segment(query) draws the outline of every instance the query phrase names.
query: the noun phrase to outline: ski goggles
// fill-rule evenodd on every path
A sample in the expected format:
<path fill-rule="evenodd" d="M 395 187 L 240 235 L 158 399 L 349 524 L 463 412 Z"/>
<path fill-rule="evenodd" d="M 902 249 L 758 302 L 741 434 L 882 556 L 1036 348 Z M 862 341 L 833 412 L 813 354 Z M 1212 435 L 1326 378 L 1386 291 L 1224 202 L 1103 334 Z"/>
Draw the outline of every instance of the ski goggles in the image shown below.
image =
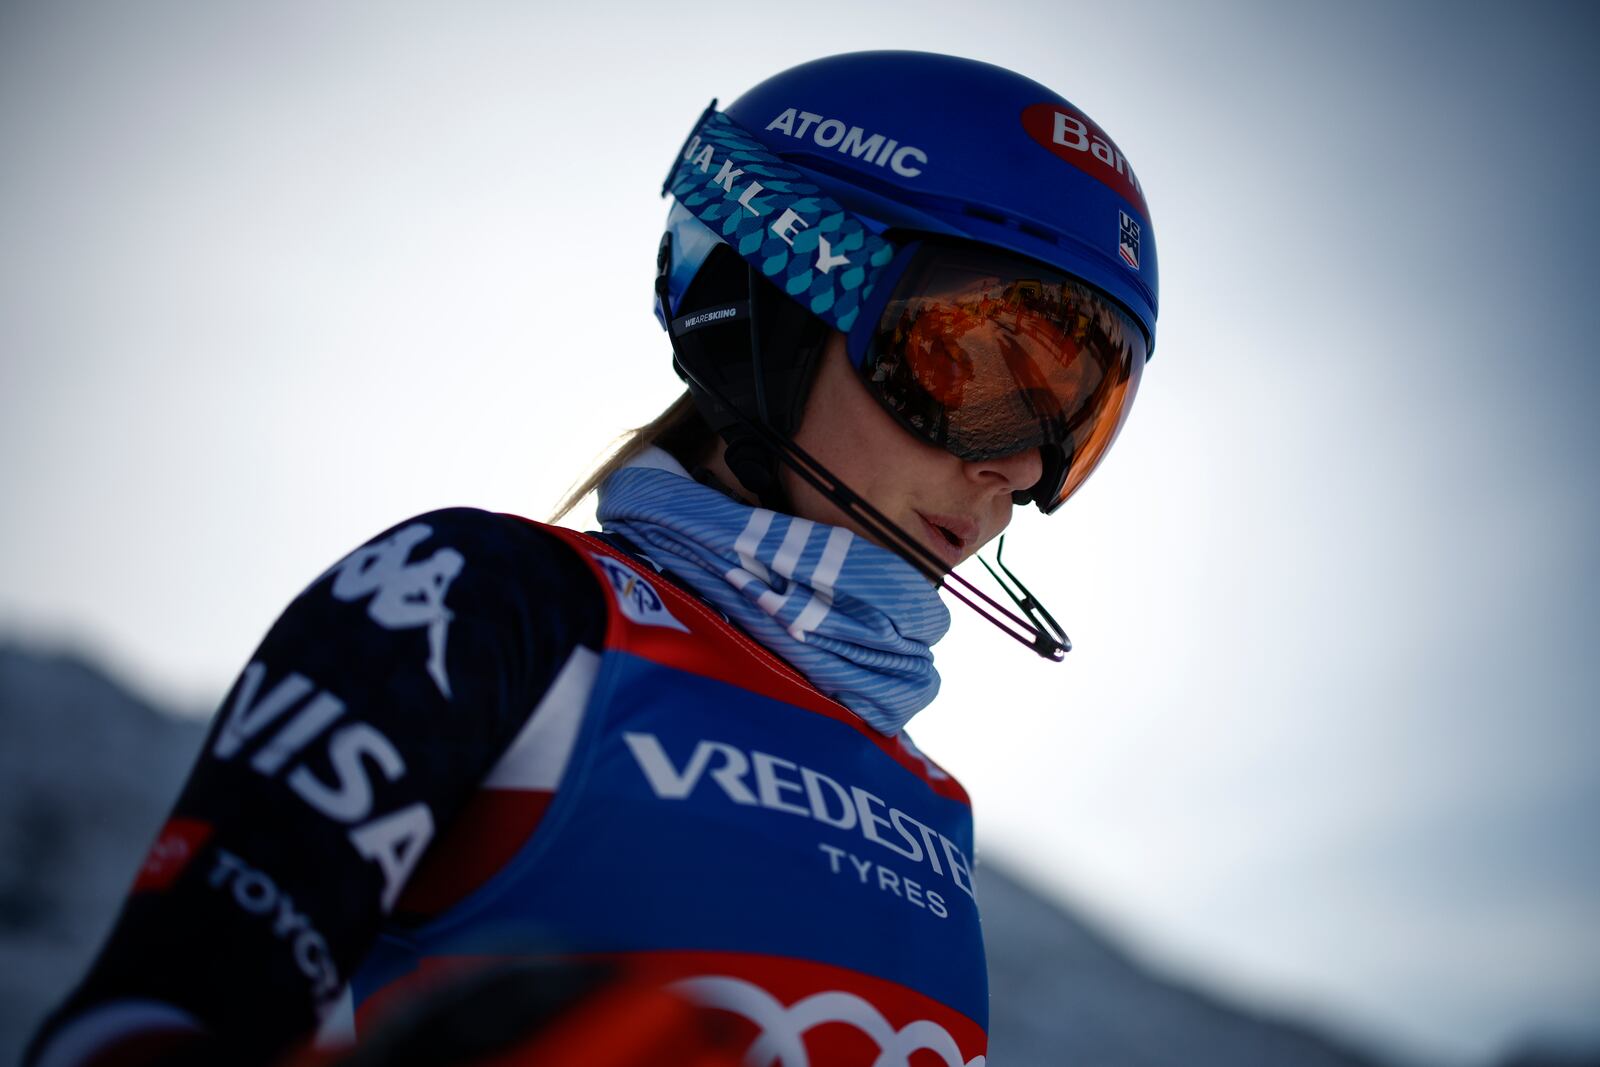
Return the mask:
<path fill-rule="evenodd" d="M 1137 321 L 1110 297 L 1068 273 L 1003 249 L 942 238 L 886 235 L 829 197 L 804 172 L 784 161 L 720 111 L 712 101 L 662 187 L 779 289 L 847 337 L 850 357 L 873 396 L 909 431 L 965 460 L 993 459 L 1039 448 L 1045 467 L 1039 483 L 1013 496 L 1050 514 L 1088 478 L 1114 440 L 1132 404 L 1149 348 Z"/>
<path fill-rule="evenodd" d="M 1044 461 L 1040 483 L 1017 495 L 1019 503 L 1033 502 L 1049 515 L 1088 478 L 1117 436 L 1135 397 L 1148 351 L 1144 334 L 1132 317 L 1113 301 L 1071 275 L 1018 256 L 983 246 L 916 240 L 896 253 L 902 269 L 886 278 L 881 310 L 859 322 L 848 338 L 851 357 L 872 395 L 909 431 L 967 461 L 988 460 L 1039 449 Z"/>

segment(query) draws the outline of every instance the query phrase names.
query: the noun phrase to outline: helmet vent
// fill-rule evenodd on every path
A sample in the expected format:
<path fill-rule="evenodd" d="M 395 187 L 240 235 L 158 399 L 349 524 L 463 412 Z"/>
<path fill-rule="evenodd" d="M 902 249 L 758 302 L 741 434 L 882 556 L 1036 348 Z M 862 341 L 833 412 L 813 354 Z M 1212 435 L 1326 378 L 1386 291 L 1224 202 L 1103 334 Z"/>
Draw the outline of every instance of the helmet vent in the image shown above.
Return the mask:
<path fill-rule="evenodd" d="M 975 205 L 967 204 L 962 206 L 963 214 L 997 225 L 1016 225 L 1010 220 L 1000 214 Z"/>
<path fill-rule="evenodd" d="M 1031 236 L 1044 240 L 1053 244 L 1061 244 L 1058 235 L 1046 229 L 1025 221 L 1019 221 L 1014 223 L 1020 231 Z"/>
<path fill-rule="evenodd" d="M 977 205 L 965 204 L 962 208 L 962 213 L 968 216 L 992 224 L 1019 231 L 1037 239 L 1053 244 L 1062 243 L 1058 234 L 1044 227 L 1022 220 L 1010 217 Z"/>

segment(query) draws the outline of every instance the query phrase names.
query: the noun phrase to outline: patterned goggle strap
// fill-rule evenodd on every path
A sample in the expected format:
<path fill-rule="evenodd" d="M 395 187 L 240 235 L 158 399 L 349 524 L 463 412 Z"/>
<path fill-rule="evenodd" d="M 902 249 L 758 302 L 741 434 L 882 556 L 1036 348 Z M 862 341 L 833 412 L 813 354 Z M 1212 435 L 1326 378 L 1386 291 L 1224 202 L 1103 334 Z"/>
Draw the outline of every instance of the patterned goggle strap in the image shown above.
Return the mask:
<path fill-rule="evenodd" d="M 849 333 L 881 274 L 894 258 L 895 248 L 739 126 L 715 108 L 714 100 L 685 145 L 663 188 L 779 288 L 837 330 Z"/>

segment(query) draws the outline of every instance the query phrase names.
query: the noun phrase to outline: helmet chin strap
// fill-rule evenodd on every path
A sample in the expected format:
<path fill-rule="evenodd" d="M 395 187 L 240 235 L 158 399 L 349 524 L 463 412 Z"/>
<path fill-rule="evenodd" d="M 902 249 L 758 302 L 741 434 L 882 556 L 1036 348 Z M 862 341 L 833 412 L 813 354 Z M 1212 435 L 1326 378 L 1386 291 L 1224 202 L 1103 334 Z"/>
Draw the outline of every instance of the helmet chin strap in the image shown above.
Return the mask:
<path fill-rule="evenodd" d="M 676 370 L 705 401 L 698 406 L 728 444 L 724 456 L 730 470 L 768 509 L 789 511 L 776 469 L 780 461 L 884 545 L 897 553 L 927 578 L 1042 658 L 1060 662 L 1072 646 L 1062 627 L 1000 560 L 1001 541 L 995 560 L 1005 580 L 985 561 L 980 560 L 1020 612 L 1019 616 L 951 570 L 932 551 L 856 493 L 793 440 L 791 423 L 781 433 L 768 421 L 769 405 L 752 270 L 748 296 L 677 316 L 667 324 Z M 756 416 L 733 400 L 694 357 L 686 358 L 684 338 L 699 329 L 739 320 L 748 318 Z M 670 308 L 668 293 L 671 249 L 670 235 L 663 238 L 658 258 L 657 293 L 663 308 Z M 799 421 L 793 405 L 787 410 Z"/>

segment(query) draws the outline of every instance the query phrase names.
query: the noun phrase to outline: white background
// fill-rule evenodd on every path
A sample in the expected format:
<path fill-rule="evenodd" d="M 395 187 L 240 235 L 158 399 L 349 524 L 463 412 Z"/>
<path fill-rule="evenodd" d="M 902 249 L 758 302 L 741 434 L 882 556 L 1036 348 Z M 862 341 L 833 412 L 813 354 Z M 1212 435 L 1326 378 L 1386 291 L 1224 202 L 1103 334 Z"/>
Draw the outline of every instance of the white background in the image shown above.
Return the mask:
<path fill-rule="evenodd" d="M 1163 306 L 1156 353 L 1122 442 L 1086 489 L 1052 520 L 1020 516 L 1007 555 L 1078 643 L 1065 666 L 1045 665 L 962 615 L 939 655 L 946 693 L 915 725 L 918 739 L 974 792 L 984 848 L 1114 928 L 1145 957 L 1263 1005 L 1305 1012 L 1424 1062 L 1480 1062 L 1534 1031 L 1590 1032 L 1600 1018 L 1600 679 L 1589 646 L 1597 636 L 1596 377 L 1593 358 L 1594 7 L 1389 6 L 960 4 L 650 5 L 151 3 L 7 4 L 0 15 L 0 629 L 31 642 L 86 647 L 156 696 L 208 711 L 288 597 L 354 544 L 413 512 L 460 503 L 543 516 L 618 431 L 651 418 L 678 390 L 648 304 L 663 173 L 699 110 L 796 61 L 863 47 L 951 51 L 1009 66 L 1058 89 L 1110 131 L 1141 173 L 1161 250 Z"/>

